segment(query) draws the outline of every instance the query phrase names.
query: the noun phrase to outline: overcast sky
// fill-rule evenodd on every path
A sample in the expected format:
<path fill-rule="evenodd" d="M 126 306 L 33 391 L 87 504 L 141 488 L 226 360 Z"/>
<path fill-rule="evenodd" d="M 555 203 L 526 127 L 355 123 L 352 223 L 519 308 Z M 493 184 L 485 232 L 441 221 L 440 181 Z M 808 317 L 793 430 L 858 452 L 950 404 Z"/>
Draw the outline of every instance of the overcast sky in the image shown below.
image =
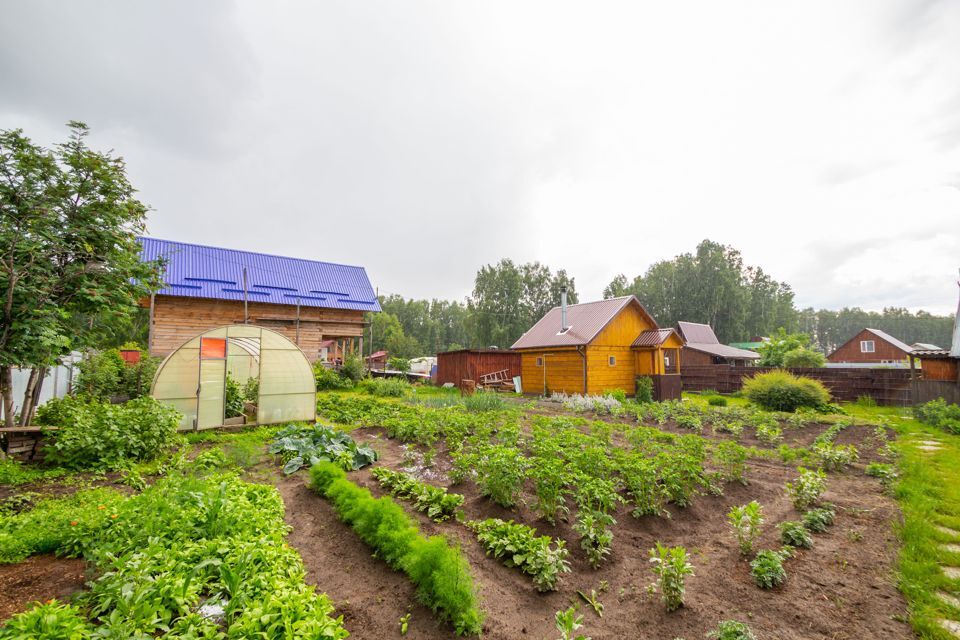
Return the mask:
<path fill-rule="evenodd" d="M 595 299 L 618 272 L 632 277 L 708 238 L 740 248 L 746 261 L 793 285 L 800 306 L 903 306 L 943 313 L 956 309 L 960 240 L 960 1 L 646 2 L 376 2 L 80 1 L 0 0 L 0 128 L 21 127 L 43 145 L 62 139 L 66 120 L 81 119 L 93 127 L 92 145 L 123 154 L 142 199 L 152 207 L 148 230 L 153 236 L 365 266 L 379 291 L 418 297 L 461 298 L 470 292 L 476 269 L 504 257 L 568 269 L 583 300 Z"/>

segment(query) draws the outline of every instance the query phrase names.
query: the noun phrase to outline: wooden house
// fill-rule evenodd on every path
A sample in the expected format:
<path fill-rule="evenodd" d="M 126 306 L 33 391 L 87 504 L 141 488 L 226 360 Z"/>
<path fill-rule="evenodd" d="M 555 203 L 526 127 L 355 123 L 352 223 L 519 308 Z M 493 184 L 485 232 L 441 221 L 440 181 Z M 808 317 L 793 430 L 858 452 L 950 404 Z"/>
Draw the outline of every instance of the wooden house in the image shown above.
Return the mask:
<path fill-rule="evenodd" d="M 734 366 L 742 366 L 753 363 L 760 359 L 760 355 L 754 351 L 721 344 L 710 325 L 706 324 L 682 321 L 678 323 L 678 332 L 684 340 L 683 359 L 687 365 L 709 365 L 720 364 Z"/>
<path fill-rule="evenodd" d="M 388 351 L 380 350 L 366 357 L 367 368 L 371 370 L 385 370 L 387 367 L 387 362 L 389 358 Z"/>
<path fill-rule="evenodd" d="M 897 365 L 906 363 L 913 351 L 912 347 L 882 331 L 877 329 L 865 328 L 844 343 L 827 356 L 827 362 L 834 363 L 876 364 Z"/>
<path fill-rule="evenodd" d="M 152 355 L 166 356 L 188 340 L 209 329 L 226 325 L 247 323 L 270 328 L 284 335 L 301 349 L 311 362 L 340 360 L 349 353 L 362 354 L 365 313 L 380 311 L 380 306 L 364 269 L 360 267 L 191 244 L 144 237 L 140 239 L 143 260 L 161 259 L 165 262 L 164 287 L 142 303 L 150 309 L 149 332 L 149 350 Z"/>
<path fill-rule="evenodd" d="M 655 393 L 661 398 L 680 397 L 680 350 L 684 343 L 673 329 L 661 329 L 634 295 L 622 297 L 568 306 L 564 303 L 552 309 L 513 344 L 512 349 L 521 354 L 521 379 L 524 392 L 548 395 L 553 392 L 600 394 L 606 390 L 621 389 L 631 396 L 635 393 L 636 377 L 649 375 L 654 379 Z"/>
<path fill-rule="evenodd" d="M 521 375 L 521 355 L 514 351 L 503 349 L 463 349 L 437 353 L 437 372 L 435 383 L 439 385 L 450 383 L 462 388 L 465 379 L 478 383 L 485 376 L 499 372 L 505 372 L 504 377 L 510 379 Z"/>

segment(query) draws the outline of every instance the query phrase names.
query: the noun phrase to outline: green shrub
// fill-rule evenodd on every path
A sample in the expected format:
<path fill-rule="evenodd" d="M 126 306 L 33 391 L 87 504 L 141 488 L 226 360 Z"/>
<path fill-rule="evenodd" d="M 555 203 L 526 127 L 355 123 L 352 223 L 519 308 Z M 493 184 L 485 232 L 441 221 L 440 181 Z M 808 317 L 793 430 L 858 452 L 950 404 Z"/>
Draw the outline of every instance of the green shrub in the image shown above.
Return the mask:
<path fill-rule="evenodd" d="M 673 611 L 682 606 L 685 592 L 685 580 L 687 576 L 694 575 L 693 566 L 688 562 L 685 548 L 681 546 L 673 547 L 667 547 L 657 542 L 655 548 L 650 550 L 650 558 L 653 565 L 653 570 L 657 578 L 656 585 L 660 590 L 662 599 L 668 611 Z"/>
<path fill-rule="evenodd" d="M 485 391 L 478 391 L 473 394 L 464 397 L 462 404 L 469 411 L 474 412 L 497 411 L 503 410 L 506 404 L 503 398 L 495 392 Z"/>
<path fill-rule="evenodd" d="M 802 511 L 807 509 L 816 503 L 826 488 L 826 474 L 821 470 L 814 471 L 799 467 L 798 471 L 800 475 L 794 483 L 786 483 L 785 488 L 787 494 L 791 499 L 795 508 Z"/>
<path fill-rule="evenodd" d="M 828 527 L 834 523 L 835 515 L 835 508 L 831 505 L 826 504 L 821 507 L 808 510 L 803 516 L 802 522 L 804 527 L 811 532 L 818 533 L 824 532 Z"/>
<path fill-rule="evenodd" d="M 132 399 L 148 394 L 161 359 L 142 351 L 139 362 L 135 364 L 128 364 L 122 359 L 119 349 L 110 349 L 100 352 L 90 353 L 77 365 L 78 373 L 73 386 L 75 394 L 103 400 L 118 396 L 125 396 Z"/>
<path fill-rule="evenodd" d="M 949 433 L 956 434 L 960 434 L 960 406 L 953 404 L 948 404 L 943 398 L 939 398 L 914 408 L 913 412 L 915 416 L 920 422 L 937 427 Z"/>
<path fill-rule="evenodd" d="M 389 358 L 386 364 L 386 367 L 391 370 L 409 374 L 411 367 L 411 361 L 407 358 L 398 357 L 394 356 Z"/>
<path fill-rule="evenodd" d="M 751 575 L 756 583 L 760 588 L 769 589 L 780 585 L 786 580 L 786 574 L 783 564 L 783 554 L 772 550 L 764 550 L 759 552 L 751 562 Z"/>
<path fill-rule="evenodd" d="M 392 496 L 411 501 L 418 510 L 426 513 L 428 517 L 437 522 L 441 522 L 455 516 L 458 509 L 464 502 L 464 496 L 459 494 L 451 494 L 444 488 L 434 486 L 420 481 L 410 474 L 394 471 L 386 467 L 376 467 L 371 470 L 371 474 Z"/>
<path fill-rule="evenodd" d="M 825 356 L 821 353 L 815 350 L 805 347 L 798 347 L 785 352 L 783 356 L 782 366 L 786 368 L 819 368 L 824 366 L 826 362 Z"/>
<path fill-rule="evenodd" d="M 516 447 L 496 444 L 480 448 L 472 459 L 476 482 L 482 495 L 486 496 L 502 507 L 511 508 L 517 503 L 526 473 L 527 461 L 521 450 Z"/>
<path fill-rule="evenodd" d="M 370 378 L 362 381 L 359 385 L 362 390 L 372 395 L 380 397 L 404 397 L 412 390 L 412 386 L 405 380 L 400 378 Z"/>
<path fill-rule="evenodd" d="M 837 445 L 830 443 L 819 443 L 814 446 L 812 450 L 814 455 L 820 466 L 829 471 L 841 471 L 859 459 L 858 451 L 854 445 Z"/>
<path fill-rule="evenodd" d="M 348 354 L 344 360 L 339 373 L 344 377 L 356 383 L 366 377 L 367 373 L 366 369 L 362 360 L 357 354 Z"/>
<path fill-rule="evenodd" d="M 783 370 L 777 370 L 751 376 L 745 380 L 743 386 L 743 393 L 750 401 L 767 410 L 792 412 L 802 407 L 818 409 L 827 405 L 830 400 L 830 394 L 820 381 L 805 377 L 797 376 Z"/>
<path fill-rule="evenodd" d="M 652 378 L 648 376 L 637 376 L 635 383 L 635 400 L 639 403 L 648 403 L 653 402 L 653 391 L 654 387 Z"/>
<path fill-rule="evenodd" d="M 751 553 L 755 542 L 759 537 L 761 532 L 760 528 L 764 522 L 762 506 L 755 500 L 745 505 L 732 507 L 728 515 L 728 520 L 733 528 L 736 536 L 740 552 L 743 556 Z"/>
<path fill-rule="evenodd" d="M 426 538 L 421 534 L 415 522 L 390 498 L 375 499 L 368 491 L 347 480 L 342 469 L 331 463 L 322 462 L 310 467 L 311 487 L 329 499 L 341 520 L 351 526 L 362 540 L 392 567 L 404 571 L 417 587 L 418 598 L 445 620 L 451 622 L 456 632 L 462 636 L 480 633 L 483 617 L 478 605 L 469 566 L 458 547 L 453 547 L 441 536 Z"/>
<path fill-rule="evenodd" d="M 801 522 L 793 521 L 780 522 L 781 541 L 783 544 L 797 548 L 803 548 L 808 549 L 813 547 L 813 541 L 808 531 Z"/>
<path fill-rule="evenodd" d="M 872 408 L 877 406 L 877 402 L 872 396 L 866 395 L 859 395 L 854 404 L 859 407 L 866 408 Z"/>
<path fill-rule="evenodd" d="M 85 619 L 78 607 L 52 599 L 45 604 L 38 602 L 33 604 L 28 610 L 11 618 L 0 629 L 0 640 L 25 640 L 32 639 L 55 640 L 85 640 L 92 637 L 93 628 Z"/>
<path fill-rule="evenodd" d="M 560 574 L 571 571 L 567 558 L 569 554 L 562 539 L 553 540 L 548 536 L 537 536 L 534 528 L 508 521 L 492 518 L 482 521 L 470 521 L 465 524 L 477 535 L 478 540 L 488 554 L 501 560 L 506 566 L 519 568 L 522 572 L 532 576 L 534 584 L 539 592 L 554 591 Z"/>
<path fill-rule="evenodd" d="M 342 375 L 336 371 L 323 365 L 321 362 L 316 362 L 313 368 L 317 391 L 332 390 L 348 390 L 354 388 L 354 381 L 351 379 Z"/>
<path fill-rule="evenodd" d="M 613 398 L 622 403 L 624 403 L 627 401 L 627 397 L 626 393 L 623 389 L 615 388 L 613 389 L 607 389 L 603 390 L 602 395 Z"/>
<path fill-rule="evenodd" d="M 728 401 L 725 397 L 716 395 L 708 397 L 708 405 L 713 406 L 724 407 L 728 405 Z"/>
<path fill-rule="evenodd" d="M 150 460 L 176 441 L 181 415 L 178 411 L 147 396 L 118 405 L 67 397 L 57 402 L 37 416 L 42 424 L 56 424 L 55 440 L 44 448 L 46 460 L 70 469 L 116 469 L 132 461 Z"/>
<path fill-rule="evenodd" d="M 730 620 L 726 620 L 719 623 L 717 629 L 707 634 L 707 637 L 716 640 L 756 640 L 756 637 L 746 623 Z"/>
<path fill-rule="evenodd" d="M 225 394 L 224 417 L 229 418 L 238 417 L 243 415 L 244 403 L 244 392 L 243 388 L 237 380 L 227 372 L 225 383 Z"/>

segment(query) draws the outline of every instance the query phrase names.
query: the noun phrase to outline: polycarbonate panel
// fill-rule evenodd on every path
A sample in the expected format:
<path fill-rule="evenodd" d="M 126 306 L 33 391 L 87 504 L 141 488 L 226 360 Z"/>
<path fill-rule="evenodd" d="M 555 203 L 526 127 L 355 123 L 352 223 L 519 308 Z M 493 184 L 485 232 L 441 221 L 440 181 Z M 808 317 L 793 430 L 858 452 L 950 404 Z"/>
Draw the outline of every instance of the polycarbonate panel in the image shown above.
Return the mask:
<path fill-rule="evenodd" d="M 200 385 L 198 405 L 197 428 L 201 429 L 216 426 L 223 425 L 225 398 L 225 374 L 226 364 L 225 360 L 202 360 L 200 367 Z"/>
<path fill-rule="evenodd" d="M 151 395 L 158 400 L 169 400 L 191 398 L 196 401 L 199 376 L 199 349 L 182 347 L 167 358 L 162 364 L 155 379 Z"/>
<path fill-rule="evenodd" d="M 165 399 L 163 402 L 179 411 L 183 415 L 179 427 L 180 430 L 192 430 L 194 426 L 194 422 L 197 416 L 197 398 L 195 396 L 190 398 L 172 399 Z"/>
<path fill-rule="evenodd" d="M 275 350 L 263 351 L 261 356 L 260 377 L 260 395 L 290 394 L 295 393 L 315 393 L 315 381 L 312 370 L 302 352 L 297 349 L 288 351 Z"/>
<path fill-rule="evenodd" d="M 227 336 L 233 338 L 233 337 L 258 338 L 261 336 L 261 328 L 254 325 L 232 325 L 227 328 Z"/>
<path fill-rule="evenodd" d="M 264 329 L 261 337 L 263 350 L 288 350 L 299 351 L 299 349 L 294 343 L 284 336 L 276 332 L 270 330 Z"/>
<path fill-rule="evenodd" d="M 271 396 L 265 396 L 261 394 L 258 410 L 258 424 L 271 424 L 292 421 L 314 421 L 316 417 L 316 396 L 314 392 L 299 394 L 287 394 Z"/>
<path fill-rule="evenodd" d="M 237 355 L 230 353 L 227 359 L 227 370 L 229 375 L 243 386 L 249 378 L 259 378 L 259 361 L 247 354 Z"/>

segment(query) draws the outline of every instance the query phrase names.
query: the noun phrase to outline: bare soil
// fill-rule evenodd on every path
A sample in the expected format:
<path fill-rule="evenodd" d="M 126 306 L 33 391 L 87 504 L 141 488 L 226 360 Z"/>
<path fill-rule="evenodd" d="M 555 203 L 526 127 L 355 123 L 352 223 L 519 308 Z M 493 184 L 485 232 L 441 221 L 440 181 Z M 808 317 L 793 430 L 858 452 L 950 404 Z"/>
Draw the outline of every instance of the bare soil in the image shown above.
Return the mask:
<path fill-rule="evenodd" d="M 486 556 L 469 530 L 454 521 L 436 525 L 401 502 L 418 521 L 426 534 L 442 533 L 460 544 L 470 563 L 486 617 L 483 636 L 495 639 L 555 639 L 554 612 L 578 602 L 586 626 L 581 631 L 597 640 L 702 638 L 724 618 L 747 622 L 759 638 L 788 640 L 885 638 L 912 638 L 905 601 L 894 585 L 894 567 L 897 545 L 892 526 L 899 517 L 898 508 L 876 479 L 862 475 L 863 459 L 873 459 L 865 430 L 846 429 L 839 442 L 854 441 L 861 450 L 861 464 L 843 474 L 830 474 L 825 499 L 838 506 L 836 525 L 814 536 L 815 545 L 786 562 L 787 583 L 767 592 L 755 586 L 726 521 L 728 508 L 756 499 L 763 505 L 767 522 L 758 548 L 780 548 L 776 523 L 800 518 L 783 492 L 783 484 L 797 476 L 794 467 L 770 461 L 751 461 L 748 466 L 749 485 L 727 484 L 723 497 L 700 496 L 689 509 L 671 508 L 671 518 L 633 518 L 627 508 L 621 508 L 614 531 L 613 553 L 598 571 L 590 568 L 578 545 L 577 535 L 566 522 L 553 527 L 539 520 L 524 506 L 510 512 L 481 497 L 472 482 L 450 488 L 466 497 L 464 508 L 468 518 L 502 517 L 535 526 L 541 533 L 564 539 L 571 552 L 572 572 L 565 575 L 557 592 L 539 595 L 528 577 Z M 289 541 L 303 556 L 309 580 L 333 599 L 354 639 L 399 637 L 399 617 L 411 612 L 409 638 L 416 639 L 453 638 L 452 630 L 416 601 L 414 589 L 405 576 L 386 567 L 335 515 L 328 502 L 305 487 L 306 473 L 302 471 L 290 477 L 274 476 L 286 504 L 287 521 L 293 528 Z M 696 574 L 688 580 L 685 607 L 668 614 L 657 595 L 646 591 L 653 580 L 647 553 L 656 541 L 687 547 Z M 375 429 L 356 429 L 351 435 L 372 444 L 383 455 L 380 464 L 396 469 L 404 466 L 407 449 Z M 600 598 L 605 608 L 601 619 L 577 595 L 577 590 L 599 589 L 607 585 Z M 378 495 L 383 495 L 368 469 L 349 474 L 351 479 Z M 428 482 L 448 486 L 444 474 L 429 473 Z M 811 440 L 824 428 L 809 428 L 797 442 Z M 434 467 L 445 469 L 449 464 L 441 451 Z"/>
<path fill-rule="evenodd" d="M 30 604 L 38 601 L 45 602 L 51 599 L 68 600 L 75 593 L 83 589 L 85 582 L 85 562 L 78 559 L 59 558 L 50 554 L 33 556 L 20 563 L 9 565 L 0 565 L 0 620 L 4 620 L 27 609 Z"/>

